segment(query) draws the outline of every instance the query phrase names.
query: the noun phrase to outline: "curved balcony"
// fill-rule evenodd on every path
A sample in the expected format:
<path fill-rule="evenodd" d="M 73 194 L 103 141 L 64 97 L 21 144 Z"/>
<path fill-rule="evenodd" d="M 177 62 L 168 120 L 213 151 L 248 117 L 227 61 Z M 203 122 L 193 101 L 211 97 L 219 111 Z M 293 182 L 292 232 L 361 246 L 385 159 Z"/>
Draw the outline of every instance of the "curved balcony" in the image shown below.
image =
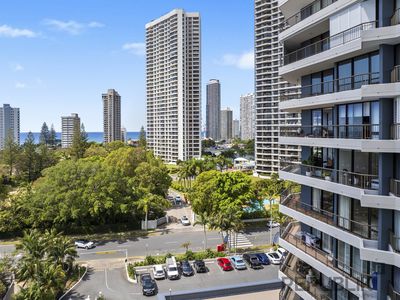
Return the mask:
<path fill-rule="evenodd" d="M 378 175 L 373 175 L 350 172 L 345 170 L 341 170 L 326 168 L 294 162 L 286 161 L 281 161 L 281 171 L 298 175 L 314 178 L 321 181 L 325 181 L 325 183 L 334 183 L 360 189 L 379 190 L 379 179 Z"/>
<path fill-rule="evenodd" d="M 309 45 L 294 51 L 285 55 L 284 54 L 283 65 L 287 65 L 317 54 L 334 48 L 345 44 L 361 37 L 361 32 L 367 30 L 374 29 L 377 21 L 371 21 L 373 22 L 368 22 L 357 25 L 344 31 Z"/>
<path fill-rule="evenodd" d="M 315 0 L 315 1 L 304 7 L 299 11 L 286 19 L 280 25 L 280 29 L 284 30 L 289 28 L 294 25 L 304 20 L 314 14 L 327 7 L 337 1 L 338 0 L 327 0 L 323 1 L 319 0 Z"/>
<path fill-rule="evenodd" d="M 358 222 L 334 213 L 300 201 L 300 194 L 290 194 L 290 192 L 287 194 L 283 193 L 280 204 L 286 207 L 294 210 L 306 216 L 308 216 L 321 222 L 332 226 L 329 231 L 335 230 L 340 240 L 341 233 L 344 231 L 363 238 L 370 239 L 377 239 L 378 235 L 378 227 L 365 223 Z M 362 242 L 354 245 L 359 248 Z M 321 227 L 320 231 L 326 232 Z M 353 239 L 349 236 L 349 240 Z M 313 224 L 307 224 L 311 226 Z"/>
<path fill-rule="evenodd" d="M 281 235 L 281 245 L 286 248 L 293 254 L 327 276 L 336 278 L 343 277 L 349 280 L 343 280 L 340 284 L 347 284 L 346 288 L 357 296 L 360 296 L 359 292 L 363 293 L 362 289 L 367 289 L 368 291 L 371 283 L 372 277 L 370 274 L 364 273 L 348 265 L 320 249 L 312 245 L 305 243 L 299 235 L 300 231 L 300 224 L 296 222 L 288 224 L 288 226 Z"/>

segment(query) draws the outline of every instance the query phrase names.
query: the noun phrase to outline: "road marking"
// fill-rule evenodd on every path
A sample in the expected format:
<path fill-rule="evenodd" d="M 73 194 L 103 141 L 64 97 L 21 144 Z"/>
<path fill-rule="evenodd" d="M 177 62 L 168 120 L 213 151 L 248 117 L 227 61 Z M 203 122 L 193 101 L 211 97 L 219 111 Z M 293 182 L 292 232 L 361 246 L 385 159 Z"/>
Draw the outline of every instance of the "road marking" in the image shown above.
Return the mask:
<path fill-rule="evenodd" d="M 105 281 L 107 289 L 113 292 L 115 291 L 108 286 L 107 275 L 107 269 L 106 268 L 104 269 L 105 273 Z"/>
<path fill-rule="evenodd" d="M 179 242 L 173 241 L 171 242 L 165 242 L 165 244 L 176 244 Z"/>

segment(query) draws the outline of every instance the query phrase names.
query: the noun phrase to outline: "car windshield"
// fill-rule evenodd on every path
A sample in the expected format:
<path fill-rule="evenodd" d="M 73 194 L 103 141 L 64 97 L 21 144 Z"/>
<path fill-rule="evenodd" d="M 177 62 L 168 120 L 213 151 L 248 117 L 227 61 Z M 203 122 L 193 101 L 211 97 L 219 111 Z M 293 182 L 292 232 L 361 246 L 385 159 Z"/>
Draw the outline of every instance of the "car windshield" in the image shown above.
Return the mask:
<path fill-rule="evenodd" d="M 177 268 L 175 267 L 169 267 L 169 271 L 177 271 Z"/>
<path fill-rule="evenodd" d="M 243 260 L 236 260 L 236 263 L 240 264 L 244 263 Z"/>
<path fill-rule="evenodd" d="M 157 270 L 156 272 L 157 274 L 161 274 L 164 273 L 163 270 Z"/>
<path fill-rule="evenodd" d="M 274 253 L 270 253 L 270 255 L 274 258 L 279 258 L 278 254 Z"/>
<path fill-rule="evenodd" d="M 154 286 L 153 282 L 150 280 L 148 280 L 144 282 L 143 285 L 145 288 L 153 288 Z"/>

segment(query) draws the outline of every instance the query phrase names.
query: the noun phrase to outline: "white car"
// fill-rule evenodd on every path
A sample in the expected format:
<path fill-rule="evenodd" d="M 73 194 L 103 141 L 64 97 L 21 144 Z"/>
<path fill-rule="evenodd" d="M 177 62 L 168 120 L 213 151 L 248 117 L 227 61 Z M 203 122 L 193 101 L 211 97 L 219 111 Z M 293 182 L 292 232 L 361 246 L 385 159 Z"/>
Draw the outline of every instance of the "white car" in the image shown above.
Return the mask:
<path fill-rule="evenodd" d="M 189 226 L 191 223 L 189 219 L 188 220 L 187 216 L 182 216 L 180 220 L 181 220 L 182 225 L 187 226 Z"/>
<path fill-rule="evenodd" d="M 95 243 L 91 241 L 85 240 L 78 240 L 74 243 L 77 248 L 79 248 L 90 249 L 95 247 Z"/>
<path fill-rule="evenodd" d="M 281 257 L 281 261 L 282 260 L 286 257 L 288 252 L 283 248 L 279 247 L 275 252 Z M 272 250 L 272 248 L 270 252 L 274 252 Z"/>
<path fill-rule="evenodd" d="M 280 254 L 279 256 L 277 252 L 273 251 L 274 252 L 265 253 L 268 257 L 271 263 L 276 265 L 281 263 L 281 259 Z"/>
<path fill-rule="evenodd" d="M 269 228 L 273 228 L 280 227 L 280 223 L 273 221 L 268 221 L 267 223 L 267 227 Z"/>
<path fill-rule="evenodd" d="M 164 269 L 162 265 L 154 265 L 153 268 L 153 275 L 155 279 L 165 279 L 165 273 Z"/>

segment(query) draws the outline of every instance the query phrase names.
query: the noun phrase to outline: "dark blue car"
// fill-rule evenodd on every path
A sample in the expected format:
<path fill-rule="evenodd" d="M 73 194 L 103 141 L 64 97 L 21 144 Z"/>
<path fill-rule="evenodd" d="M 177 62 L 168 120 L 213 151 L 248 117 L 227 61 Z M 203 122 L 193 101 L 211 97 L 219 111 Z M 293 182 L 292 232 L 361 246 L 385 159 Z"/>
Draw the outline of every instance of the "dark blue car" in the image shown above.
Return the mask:
<path fill-rule="evenodd" d="M 257 253 L 255 254 L 259 260 L 262 264 L 263 265 L 269 265 L 270 263 L 270 261 L 268 257 L 265 253 Z"/>

